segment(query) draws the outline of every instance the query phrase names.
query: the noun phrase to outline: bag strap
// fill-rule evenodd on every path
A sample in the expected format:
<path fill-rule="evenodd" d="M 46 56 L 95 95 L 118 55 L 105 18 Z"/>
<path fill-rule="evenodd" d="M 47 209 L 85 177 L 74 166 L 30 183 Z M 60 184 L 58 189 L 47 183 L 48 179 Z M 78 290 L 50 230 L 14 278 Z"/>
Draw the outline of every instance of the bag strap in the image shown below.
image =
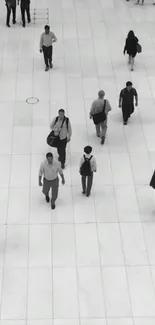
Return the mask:
<path fill-rule="evenodd" d="M 103 108 L 103 113 L 105 111 L 106 105 L 106 100 L 105 98 Z"/>
<path fill-rule="evenodd" d="M 92 158 L 93 156 L 92 154 L 90 158 L 86 158 L 84 154 L 83 156 L 85 161 L 89 161 L 89 163 Z"/>
<path fill-rule="evenodd" d="M 62 122 L 61 126 L 59 130 L 59 135 L 61 131 L 61 130 L 66 119 L 66 118 L 65 116 Z M 58 120 L 58 115 L 55 120 L 54 125 L 56 124 Z"/>

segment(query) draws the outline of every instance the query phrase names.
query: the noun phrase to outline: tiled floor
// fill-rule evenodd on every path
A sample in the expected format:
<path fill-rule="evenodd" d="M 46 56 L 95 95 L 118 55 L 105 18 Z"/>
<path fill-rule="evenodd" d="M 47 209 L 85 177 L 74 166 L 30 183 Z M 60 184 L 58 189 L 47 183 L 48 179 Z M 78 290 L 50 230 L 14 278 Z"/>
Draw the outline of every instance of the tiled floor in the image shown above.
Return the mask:
<path fill-rule="evenodd" d="M 50 24 L 58 39 L 54 47 L 54 69 L 48 73 L 44 72 L 43 56 L 39 53 L 39 38 L 45 22 L 37 20 L 36 27 L 32 24 L 23 29 L 19 23 L 8 30 L 5 26 L 5 9 L 2 0 L 0 4 L 0 325 L 155 325 L 155 194 L 148 185 L 155 165 L 155 8 L 149 0 L 144 6 L 134 6 L 134 1 L 116 0 L 32 0 L 32 8 L 50 8 Z M 68 149 L 67 164 L 65 172 L 66 186 L 61 186 L 56 210 L 51 212 L 50 207 L 45 202 L 38 184 L 38 168 L 48 149 L 45 139 L 49 131 L 49 123 L 61 107 L 65 108 L 73 126 L 73 137 Z M 104 147 L 101 147 L 95 136 L 94 127 L 89 119 L 89 110 L 91 102 L 95 99 L 100 88 L 104 89 L 113 109 L 109 116 L 108 136 Z M 90 198 L 82 197 L 78 166 L 83 148 L 87 143 L 93 146 L 98 165 L 98 172 L 95 176 L 93 192 Z M 132 81 L 139 94 L 139 105 L 127 127 L 123 126 L 118 101 L 119 92 L 128 80 Z M 126 59 L 122 54 L 125 36 L 130 29 L 134 29 L 143 47 L 143 53 L 137 56 L 135 70 L 132 74 L 128 69 Z M 39 103 L 35 105 L 28 105 L 25 100 L 32 96 L 39 98 Z M 18 7 L 18 23 L 20 18 Z"/>

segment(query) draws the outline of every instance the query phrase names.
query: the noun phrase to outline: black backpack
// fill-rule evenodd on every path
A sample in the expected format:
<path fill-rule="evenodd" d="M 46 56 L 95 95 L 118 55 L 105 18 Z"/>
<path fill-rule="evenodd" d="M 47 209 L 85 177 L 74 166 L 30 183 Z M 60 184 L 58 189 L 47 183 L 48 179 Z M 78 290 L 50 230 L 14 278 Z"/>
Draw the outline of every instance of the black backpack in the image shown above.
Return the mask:
<path fill-rule="evenodd" d="M 85 155 L 83 155 L 84 159 L 84 161 L 80 169 L 80 172 L 81 176 L 91 176 L 92 172 L 91 168 L 90 161 L 93 156 L 89 157 L 91 158 L 86 158 Z"/>

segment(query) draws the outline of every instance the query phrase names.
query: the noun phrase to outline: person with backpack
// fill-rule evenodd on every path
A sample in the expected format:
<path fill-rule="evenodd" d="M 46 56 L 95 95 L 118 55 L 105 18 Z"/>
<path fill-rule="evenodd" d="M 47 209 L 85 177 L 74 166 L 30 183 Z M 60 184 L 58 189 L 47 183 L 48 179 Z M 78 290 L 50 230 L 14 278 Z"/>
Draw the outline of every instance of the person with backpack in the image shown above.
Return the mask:
<path fill-rule="evenodd" d="M 84 149 L 84 154 L 80 162 L 80 171 L 79 171 L 81 176 L 82 186 L 83 191 L 82 192 L 84 195 L 85 193 L 88 198 L 90 196 L 93 180 L 93 173 L 97 171 L 97 166 L 96 161 L 94 157 L 91 153 L 92 153 L 92 147 L 90 146 L 86 146 Z"/>
<path fill-rule="evenodd" d="M 102 90 L 101 89 L 98 93 L 98 99 L 95 100 L 92 104 L 90 112 L 90 118 L 91 120 L 92 118 L 96 128 L 96 135 L 101 138 L 101 142 L 102 146 L 104 144 L 107 130 L 107 120 L 109 111 L 112 109 L 110 104 L 109 101 L 104 99 L 105 95 L 105 92 Z"/>
<path fill-rule="evenodd" d="M 136 89 L 132 87 L 132 82 L 128 81 L 127 83 L 126 81 L 126 88 L 122 89 L 120 93 L 119 100 L 119 108 L 122 108 L 122 113 L 123 117 L 124 125 L 127 125 L 128 120 L 130 117 L 130 116 L 134 111 L 134 97 L 135 99 L 135 106 L 138 106 L 138 95 Z"/>
<path fill-rule="evenodd" d="M 66 154 L 66 147 L 68 142 L 70 142 L 72 134 L 72 130 L 70 120 L 65 116 L 65 112 L 64 109 L 59 109 L 58 114 L 58 116 L 54 118 L 50 126 L 51 129 L 54 133 L 59 139 L 59 141 L 57 147 L 57 151 L 59 156 L 58 159 L 61 163 L 61 168 L 63 169 L 65 168 Z"/>

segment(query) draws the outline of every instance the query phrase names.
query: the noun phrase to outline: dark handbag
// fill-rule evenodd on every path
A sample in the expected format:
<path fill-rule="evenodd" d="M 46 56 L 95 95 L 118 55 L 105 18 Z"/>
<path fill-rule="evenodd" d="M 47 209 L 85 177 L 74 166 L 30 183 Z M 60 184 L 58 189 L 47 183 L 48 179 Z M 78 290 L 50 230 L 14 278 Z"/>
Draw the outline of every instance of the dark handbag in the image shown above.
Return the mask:
<path fill-rule="evenodd" d="M 154 172 L 149 185 L 154 189 L 155 189 L 155 170 Z"/>
<path fill-rule="evenodd" d="M 64 123 L 66 118 L 64 118 L 58 135 L 55 135 L 54 131 L 52 130 L 48 136 L 47 139 L 47 144 L 52 147 L 58 148 L 60 143 L 60 138 L 59 136 Z M 58 119 L 56 118 L 54 126 L 56 124 Z"/>
<path fill-rule="evenodd" d="M 105 111 L 106 103 L 106 99 L 104 102 L 103 110 L 100 112 L 93 115 L 93 121 L 95 125 L 101 124 L 100 123 L 105 121 L 107 117 L 106 116 Z"/>
<path fill-rule="evenodd" d="M 137 53 L 141 53 L 142 51 L 142 47 L 138 42 L 137 44 Z"/>

